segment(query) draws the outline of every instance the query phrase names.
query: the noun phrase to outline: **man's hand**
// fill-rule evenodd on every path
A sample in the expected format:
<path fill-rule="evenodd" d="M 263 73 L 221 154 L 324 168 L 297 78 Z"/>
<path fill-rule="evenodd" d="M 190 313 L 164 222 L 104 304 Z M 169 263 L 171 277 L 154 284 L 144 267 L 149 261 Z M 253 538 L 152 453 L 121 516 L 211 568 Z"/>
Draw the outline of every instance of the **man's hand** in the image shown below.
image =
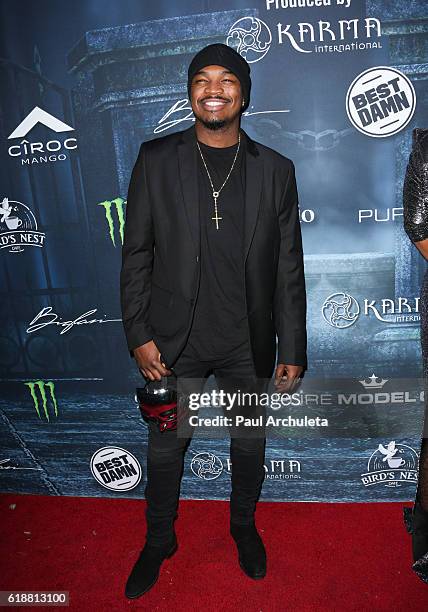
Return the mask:
<path fill-rule="evenodd" d="M 303 366 L 295 365 L 278 364 L 275 371 L 275 385 L 278 391 L 292 392 L 296 385 L 300 379 L 300 376 L 303 370 Z"/>
<path fill-rule="evenodd" d="M 147 378 L 151 381 L 160 380 L 162 376 L 167 376 L 173 373 L 161 363 L 160 358 L 161 355 L 153 339 L 133 350 L 134 357 L 140 370 L 146 378 Z"/>

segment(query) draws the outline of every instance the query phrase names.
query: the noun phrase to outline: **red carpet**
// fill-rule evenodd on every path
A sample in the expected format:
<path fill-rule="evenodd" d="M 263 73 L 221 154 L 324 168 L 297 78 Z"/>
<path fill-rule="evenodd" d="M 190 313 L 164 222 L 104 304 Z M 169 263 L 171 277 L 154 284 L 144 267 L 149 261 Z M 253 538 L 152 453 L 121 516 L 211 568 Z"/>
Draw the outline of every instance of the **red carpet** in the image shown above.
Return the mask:
<path fill-rule="evenodd" d="M 165 612 L 178 610 L 215 612 L 236 610 L 249 612 L 298 611 L 409 611 L 416 612 L 428 610 L 428 587 L 411 572 L 410 538 L 402 523 L 402 503 L 366 504 L 277 503 L 259 502 L 257 522 L 265 540 L 268 556 L 268 575 L 264 580 L 253 581 L 242 574 L 237 562 L 234 543 L 228 535 L 228 502 L 182 501 L 176 528 L 180 546 L 174 557 L 164 563 L 159 581 L 149 593 L 134 601 L 126 600 L 123 595 L 124 584 L 145 539 L 144 501 L 19 495 L 0 495 L 1 512 L 0 533 L 2 552 L 0 590 L 69 590 L 71 610 L 96 612 L 136 609 Z"/>

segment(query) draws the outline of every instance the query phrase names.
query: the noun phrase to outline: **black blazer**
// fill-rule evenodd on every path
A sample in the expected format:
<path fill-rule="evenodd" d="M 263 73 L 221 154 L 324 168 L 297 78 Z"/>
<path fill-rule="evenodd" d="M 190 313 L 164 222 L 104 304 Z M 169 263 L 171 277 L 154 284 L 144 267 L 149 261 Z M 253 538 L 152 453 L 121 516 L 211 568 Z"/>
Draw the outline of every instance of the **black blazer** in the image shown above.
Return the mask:
<path fill-rule="evenodd" d="M 122 319 L 130 352 L 153 338 L 166 365 L 172 367 L 186 343 L 198 294 L 200 271 L 200 239 L 196 133 L 194 124 L 187 129 L 145 142 L 141 146 L 131 177 L 128 193 L 120 280 Z M 246 138 L 246 185 L 244 243 L 246 296 L 251 347 L 257 376 L 271 378 L 275 365 L 276 343 L 275 332 L 278 337 L 278 363 L 307 366 L 306 347 L 306 297 L 302 245 L 294 165 L 291 160 L 268 147 L 254 141 L 241 128 L 241 137 Z"/>

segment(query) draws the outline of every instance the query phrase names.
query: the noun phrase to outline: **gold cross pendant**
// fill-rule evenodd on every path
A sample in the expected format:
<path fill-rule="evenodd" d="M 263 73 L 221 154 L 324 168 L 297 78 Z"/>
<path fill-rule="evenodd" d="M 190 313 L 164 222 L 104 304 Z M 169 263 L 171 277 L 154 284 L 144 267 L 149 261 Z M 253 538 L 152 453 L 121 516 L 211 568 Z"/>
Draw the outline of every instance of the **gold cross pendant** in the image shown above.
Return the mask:
<path fill-rule="evenodd" d="M 216 229 L 218 230 L 219 228 L 218 221 L 222 219 L 222 217 L 218 216 L 217 210 L 216 212 L 216 216 L 212 217 L 213 218 L 211 219 L 216 221 Z"/>
<path fill-rule="evenodd" d="M 222 217 L 218 216 L 217 205 L 217 200 L 219 193 L 220 192 L 213 192 L 214 201 L 215 209 L 215 216 L 211 217 L 213 218 L 211 219 L 216 221 L 216 229 L 218 230 L 219 228 L 218 221 L 222 219 Z"/>

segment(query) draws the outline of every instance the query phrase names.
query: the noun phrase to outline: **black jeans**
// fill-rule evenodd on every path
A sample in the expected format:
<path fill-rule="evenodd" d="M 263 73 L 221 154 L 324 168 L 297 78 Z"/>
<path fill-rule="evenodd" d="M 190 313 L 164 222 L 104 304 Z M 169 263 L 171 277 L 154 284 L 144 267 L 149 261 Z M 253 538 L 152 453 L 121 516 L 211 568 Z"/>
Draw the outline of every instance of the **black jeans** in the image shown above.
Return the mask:
<path fill-rule="evenodd" d="M 147 461 L 147 484 L 145 490 L 147 506 L 146 512 L 147 526 L 147 542 L 153 545 L 161 546 L 170 542 L 174 531 L 173 523 L 177 516 L 181 480 L 183 471 L 184 455 L 194 430 L 189 427 L 189 437 L 179 437 L 176 431 L 159 431 L 156 424 L 149 422 Z M 256 434 L 251 428 L 245 427 L 246 432 L 238 436 L 231 432 L 230 444 L 231 474 L 230 520 L 232 524 L 247 525 L 253 523 L 255 509 L 265 475 L 264 466 L 265 438 L 263 425 L 263 432 L 258 427 Z M 249 345 L 245 343 L 230 352 L 226 358 L 209 361 L 201 361 L 188 344 L 172 368 L 178 377 L 197 379 L 201 380 L 199 392 L 201 392 L 207 377 L 212 372 L 219 388 L 229 392 L 240 390 L 260 393 L 267 390 L 268 381 L 257 378 Z M 196 392 L 193 379 L 191 392 Z"/>

